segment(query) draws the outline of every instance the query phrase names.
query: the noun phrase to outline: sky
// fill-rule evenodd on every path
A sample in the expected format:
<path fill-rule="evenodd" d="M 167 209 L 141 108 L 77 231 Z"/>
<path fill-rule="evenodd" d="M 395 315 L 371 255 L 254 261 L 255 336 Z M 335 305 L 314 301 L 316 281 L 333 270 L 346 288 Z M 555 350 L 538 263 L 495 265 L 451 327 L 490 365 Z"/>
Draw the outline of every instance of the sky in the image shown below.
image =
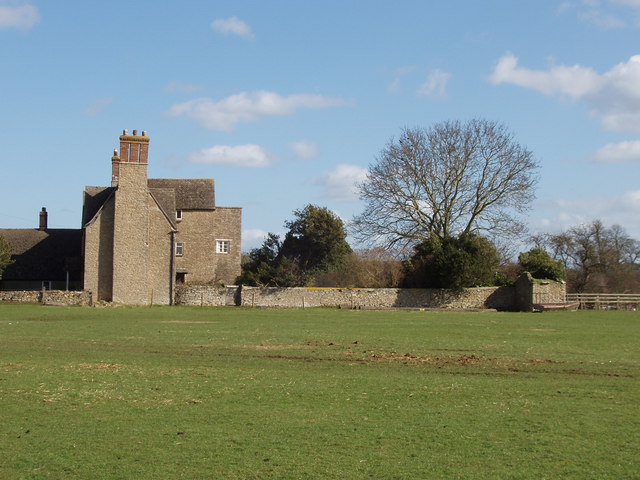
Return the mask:
<path fill-rule="evenodd" d="M 215 178 L 217 205 L 243 207 L 243 251 L 260 245 L 267 232 L 283 233 L 294 211 L 310 204 L 328 207 L 347 222 L 364 209 L 356 187 L 385 145 L 405 128 L 428 127 L 444 121 L 480 118 L 502 123 L 540 162 L 540 179 L 527 221 L 531 233 L 552 233 L 597 219 L 624 227 L 631 237 L 640 238 L 640 0 L 325 0 L 321 2 L 284 0 L 139 0 L 135 2 L 116 0 L 0 0 L 0 228 L 37 228 L 39 209 L 47 207 L 50 228 L 80 228 L 83 187 L 110 185 L 111 157 L 123 130 L 146 130 L 150 137 L 149 176 L 155 178 Z"/>

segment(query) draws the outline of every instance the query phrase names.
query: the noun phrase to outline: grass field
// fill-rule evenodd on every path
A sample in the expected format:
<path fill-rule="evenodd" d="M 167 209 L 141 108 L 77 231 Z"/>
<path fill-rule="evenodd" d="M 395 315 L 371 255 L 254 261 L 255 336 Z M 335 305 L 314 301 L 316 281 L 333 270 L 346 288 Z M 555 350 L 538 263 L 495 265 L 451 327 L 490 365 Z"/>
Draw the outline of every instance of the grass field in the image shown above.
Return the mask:
<path fill-rule="evenodd" d="M 553 312 L 538 314 L 387 311 L 381 312 L 320 309 L 286 310 L 168 307 L 103 309 L 0 305 L 0 479 L 595 479 L 640 479 L 640 312 Z"/>

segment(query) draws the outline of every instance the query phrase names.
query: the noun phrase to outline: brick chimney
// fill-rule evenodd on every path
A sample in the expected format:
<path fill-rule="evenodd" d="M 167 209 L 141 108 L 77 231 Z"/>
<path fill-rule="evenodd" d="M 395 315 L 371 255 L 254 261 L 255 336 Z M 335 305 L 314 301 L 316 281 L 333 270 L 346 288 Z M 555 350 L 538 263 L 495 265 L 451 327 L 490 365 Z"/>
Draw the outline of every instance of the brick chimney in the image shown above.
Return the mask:
<path fill-rule="evenodd" d="M 47 230 L 48 226 L 48 214 L 45 207 L 42 207 L 42 209 L 39 213 L 39 231 L 43 231 Z"/>
<path fill-rule="evenodd" d="M 112 186 L 117 186 L 119 182 L 120 169 L 119 166 L 122 163 L 134 163 L 148 165 L 149 138 L 146 131 L 142 131 L 142 135 L 138 135 L 138 130 L 133 130 L 132 135 L 125 129 L 119 138 L 120 142 L 120 155 L 115 149 L 112 158 Z"/>

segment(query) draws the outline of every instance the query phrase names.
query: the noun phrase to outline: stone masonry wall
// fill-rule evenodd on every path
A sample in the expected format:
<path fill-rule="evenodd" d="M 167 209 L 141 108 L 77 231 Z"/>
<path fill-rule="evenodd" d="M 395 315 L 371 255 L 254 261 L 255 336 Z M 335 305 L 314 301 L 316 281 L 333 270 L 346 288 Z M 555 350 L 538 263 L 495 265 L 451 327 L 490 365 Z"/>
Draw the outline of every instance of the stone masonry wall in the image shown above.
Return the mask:
<path fill-rule="evenodd" d="M 566 296 L 566 284 L 561 282 L 537 280 L 532 278 L 529 273 L 525 273 L 517 279 L 515 286 L 516 305 L 518 310 L 525 311 L 532 311 L 534 304 L 543 304 L 564 303 Z"/>
<path fill-rule="evenodd" d="M 224 254 L 217 253 L 215 260 L 215 275 L 214 282 L 222 284 L 233 284 L 241 272 L 241 221 L 242 209 L 237 207 L 216 207 L 215 213 L 215 231 L 218 239 L 223 240 L 230 240 L 230 249 L 228 253 Z"/>
<path fill-rule="evenodd" d="M 216 207 L 216 210 L 183 210 L 182 218 L 178 223 L 178 232 L 176 236 L 176 242 L 183 242 L 183 255 L 176 257 L 176 270 L 186 272 L 186 283 L 233 284 L 240 273 L 241 255 L 241 209 L 232 207 Z M 216 240 L 230 240 L 230 251 L 226 253 L 216 253 Z"/>
<path fill-rule="evenodd" d="M 514 310 L 514 289 L 510 287 L 489 287 L 468 289 L 458 292 L 443 289 L 351 288 L 274 288 L 242 287 L 241 305 L 246 306 L 275 307 L 296 307 L 343 306 L 351 308 L 370 308 L 374 309 L 391 308 L 430 308 L 475 309 L 494 308 L 500 310 Z"/>
<path fill-rule="evenodd" d="M 74 291 L 52 290 L 43 291 L 0 291 L 0 302 L 19 303 L 41 303 L 47 305 L 91 305 L 91 294 L 86 291 Z"/>
<path fill-rule="evenodd" d="M 490 309 L 530 311 L 534 303 L 563 303 L 565 299 L 565 285 L 561 283 L 535 281 L 523 276 L 514 287 L 487 287 L 467 289 L 459 292 L 441 289 L 307 288 L 303 287 L 283 288 L 270 288 L 202 285 L 186 284 L 175 286 L 175 305 L 210 306 L 287 307 L 293 308 L 312 307 L 337 307 L 381 309 L 388 308 Z M 0 301 L 13 302 L 38 303 L 61 305 L 91 305 L 91 293 L 86 291 L 45 291 L 44 303 L 41 291 L 0 291 Z"/>
<path fill-rule="evenodd" d="M 85 229 L 84 272 L 84 289 L 93 292 L 95 300 L 111 301 L 112 297 L 113 265 L 113 243 L 114 221 L 114 200 L 112 197 L 104 206 L 99 216 L 89 225 Z"/>
<path fill-rule="evenodd" d="M 239 305 L 253 307 L 337 307 L 382 309 L 389 308 L 494 309 L 504 311 L 531 311 L 534 303 L 564 303 L 566 290 L 564 283 L 536 281 L 524 274 L 513 287 L 486 287 L 466 289 L 460 292 L 442 289 L 356 288 L 320 288 L 298 287 L 288 288 L 262 287 L 218 287 L 207 285 L 181 285 L 176 288 L 176 305 Z"/>
<path fill-rule="evenodd" d="M 150 304 L 162 304 L 167 305 L 172 302 L 171 287 L 171 263 L 173 252 L 171 237 L 172 228 L 164 215 L 151 196 L 149 196 L 149 237 L 151 240 L 148 247 L 149 255 L 148 265 L 149 285 L 150 290 L 148 299 Z"/>
<path fill-rule="evenodd" d="M 115 197 L 114 242 L 113 267 L 113 295 L 112 300 L 117 303 L 128 304 L 148 304 L 150 293 L 148 264 L 149 260 L 149 195 L 147 185 L 147 164 L 138 163 L 121 163 L 119 167 L 119 179 L 118 188 Z"/>
<path fill-rule="evenodd" d="M 177 271 L 186 272 L 186 282 L 203 283 L 213 283 L 214 276 L 215 254 L 214 228 L 213 221 L 214 212 L 210 210 L 182 210 L 182 218 L 177 224 L 176 242 L 183 243 L 183 254 L 175 258 Z"/>
<path fill-rule="evenodd" d="M 181 285 L 177 285 L 175 289 L 175 305 L 181 305 L 204 306 L 233 306 L 237 304 L 237 298 L 239 294 L 239 287 L 220 287 L 208 285 L 202 285 L 185 284 Z"/>

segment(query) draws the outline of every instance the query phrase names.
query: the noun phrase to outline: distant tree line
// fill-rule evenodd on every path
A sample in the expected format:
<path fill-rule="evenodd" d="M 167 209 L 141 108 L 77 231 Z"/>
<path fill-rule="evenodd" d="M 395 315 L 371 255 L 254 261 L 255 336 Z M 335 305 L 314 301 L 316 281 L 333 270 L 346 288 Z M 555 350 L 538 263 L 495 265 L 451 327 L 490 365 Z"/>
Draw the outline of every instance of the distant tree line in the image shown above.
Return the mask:
<path fill-rule="evenodd" d="M 622 227 L 617 224 L 607 228 L 599 219 L 588 223 L 575 226 L 559 233 L 535 235 L 531 240 L 535 245 L 550 252 L 551 256 L 566 268 L 568 291 L 573 292 L 614 293 L 640 293 L 640 242 L 630 237 Z"/>

